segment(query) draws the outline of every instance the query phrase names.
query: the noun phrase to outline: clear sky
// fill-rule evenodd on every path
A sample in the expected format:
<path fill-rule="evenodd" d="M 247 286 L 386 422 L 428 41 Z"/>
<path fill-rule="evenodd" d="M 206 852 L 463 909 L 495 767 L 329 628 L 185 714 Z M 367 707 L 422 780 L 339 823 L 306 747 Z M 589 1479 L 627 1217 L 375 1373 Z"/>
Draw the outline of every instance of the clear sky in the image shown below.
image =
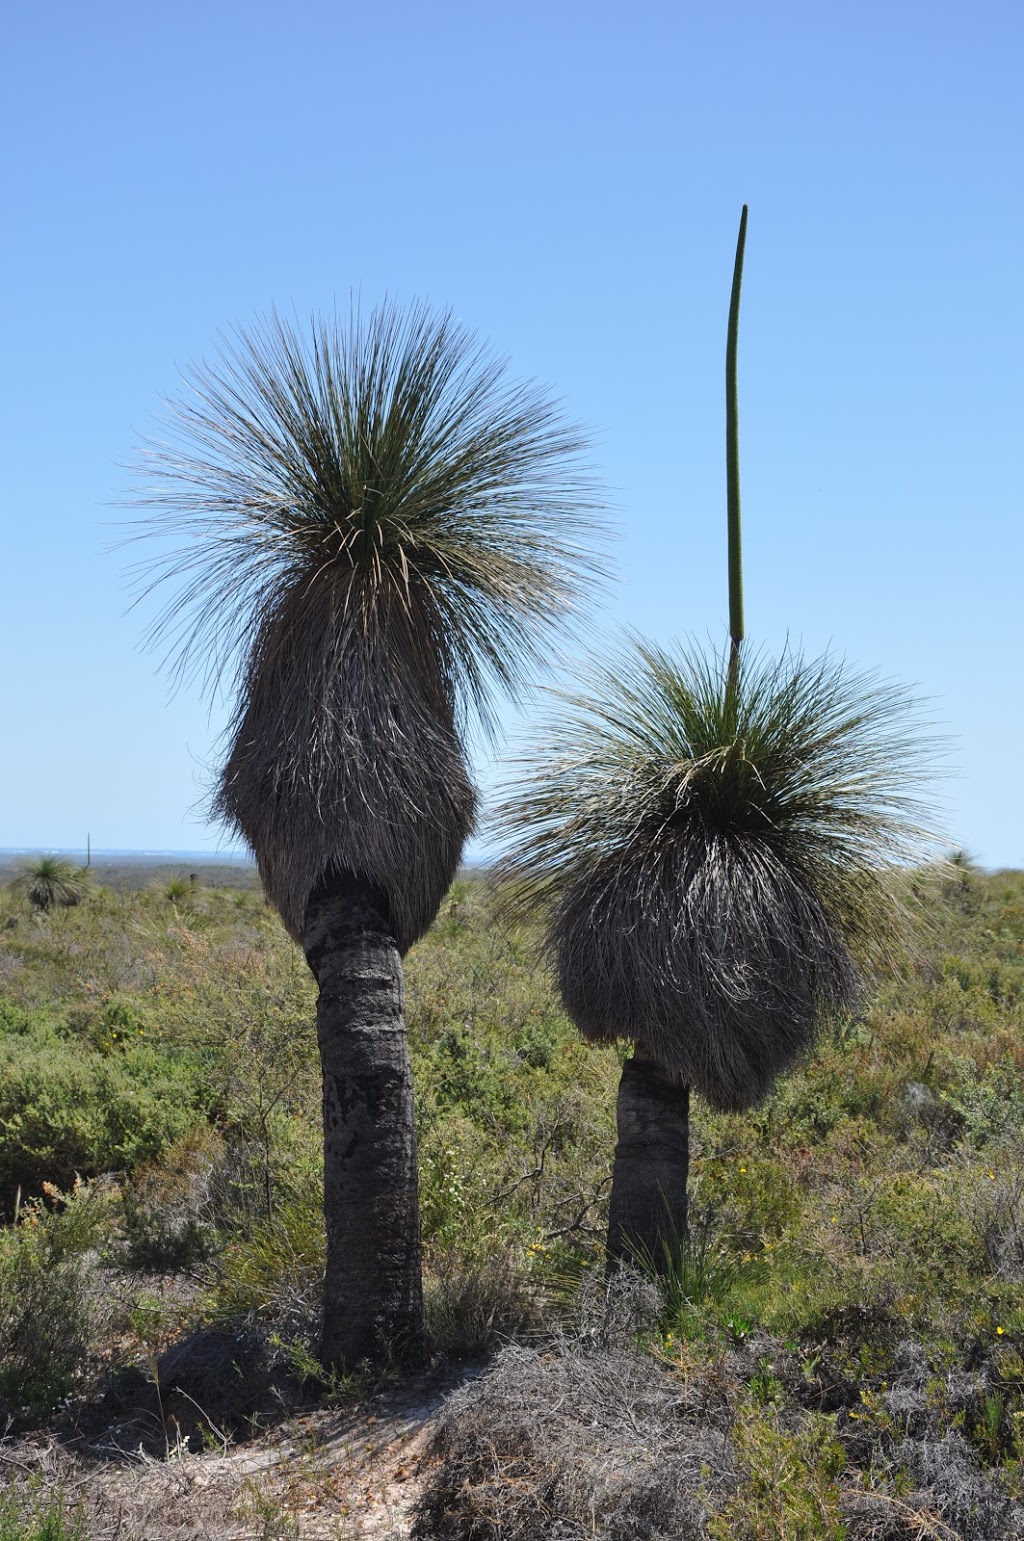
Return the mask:
<path fill-rule="evenodd" d="M 124 553 L 110 552 L 130 454 L 187 361 L 209 355 L 219 332 L 273 304 L 298 314 L 388 295 L 445 305 L 509 356 L 514 374 L 544 381 L 595 434 L 594 464 L 614 495 L 619 576 L 604 618 L 658 638 L 725 635 L 723 356 L 729 282 L 740 204 L 751 205 L 739 360 L 748 636 L 776 649 L 789 637 L 916 686 L 955 745 L 945 803 L 950 839 L 989 865 L 1024 865 L 1022 638 L 1022 54 L 1024 14 L 1016 0 L 866 0 L 858 6 L 732 0 L 732 4 L 526 0 L 511 4 L 227 0 L 14 7 L 5 21 L 0 106 L 3 119 L 3 532 L 0 595 L 0 847 L 129 847 L 202 849 L 219 841 L 198 810 L 227 710 L 187 691 L 172 697 L 138 642 L 147 612 L 127 613 Z"/>

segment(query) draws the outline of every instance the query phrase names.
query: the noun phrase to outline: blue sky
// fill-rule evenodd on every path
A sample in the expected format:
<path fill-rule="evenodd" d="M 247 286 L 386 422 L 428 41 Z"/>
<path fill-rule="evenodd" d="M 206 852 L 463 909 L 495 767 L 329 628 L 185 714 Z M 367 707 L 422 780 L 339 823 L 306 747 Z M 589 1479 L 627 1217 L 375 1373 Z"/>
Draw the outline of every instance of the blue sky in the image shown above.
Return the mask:
<path fill-rule="evenodd" d="M 127 612 L 124 553 L 110 552 L 133 447 L 188 360 L 210 355 L 218 334 L 273 304 L 299 314 L 363 299 L 428 297 L 492 340 L 517 375 L 539 378 L 595 431 L 594 465 L 613 494 L 618 577 L 601 624 L 720 640 L 726 626 L 722 352 L 739 206 L 751 205 L 739 364 L 748 636 L 776 649 L 789 637 L 916 686 L 953 742 L 954 777 L 942 793 L 950 838 L 989 865 L 1023 865 L 1020 573 L 1022 569 L 1022 12 L 1017 4 L 662 4 L 334 4 L 53 4 L 15 10 L 5 26 L 2 101 L 7 240 L 2 244 L 4 577 L 0 589 L 0 847 L 127 847 L 200 849 L 220 839 L 198 812 L 227 706 L 169 690 L 138 643 L 148 611 Z"/>

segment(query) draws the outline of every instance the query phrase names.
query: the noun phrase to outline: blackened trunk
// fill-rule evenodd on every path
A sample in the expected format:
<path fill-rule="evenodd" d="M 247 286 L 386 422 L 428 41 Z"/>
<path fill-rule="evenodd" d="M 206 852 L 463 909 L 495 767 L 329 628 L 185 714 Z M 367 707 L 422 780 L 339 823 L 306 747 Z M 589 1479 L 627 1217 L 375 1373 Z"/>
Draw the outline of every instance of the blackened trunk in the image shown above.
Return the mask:
<path fill-rule="evenodd" d="M 368 882 L 347 873 L 326 878 L 308 902 L 303 931 L 304 952 L 319 985 L 317 1030 L 323 1077 L 324 1196 L 327 1248 L 323 1298 L 322 1362 L 330 1367 L 349 1370 L 361 1361 L 417 1363 L 423 1354 L 423 1316 L 416 1141 L 411 1070 L 405 1027 L 402 965 L 384 897 Z"/>
<path fill-rule="evenodd" d="M 617 1097 L 617 1143 L 615 1152 L 607 1250 L 609 1263 L 649 1260 L 661 1271 L 665 1268 L 665 1246 L 676 1247 L 686 1236 L 687 1204 L 689 1087 L 638 1049 L 624 1065 Z"/>

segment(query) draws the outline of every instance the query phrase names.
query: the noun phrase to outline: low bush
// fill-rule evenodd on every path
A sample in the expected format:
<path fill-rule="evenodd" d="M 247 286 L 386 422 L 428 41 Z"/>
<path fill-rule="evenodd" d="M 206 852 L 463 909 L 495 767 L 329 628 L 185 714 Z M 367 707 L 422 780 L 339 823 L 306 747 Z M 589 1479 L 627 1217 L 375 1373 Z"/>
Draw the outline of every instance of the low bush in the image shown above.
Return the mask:
<path fill-rule="evenodd" d="M 218 1258 L 214 1278 L 201 1303 L 201 1312 L 211 1323 L 229 1326 L 249 1319 L 284 1339 L 312 1342 L 316 1335 L 326 1248 L 321 1192 L 313 1189 L 301 1198 L 280 1206 L 272 1217 L 253 1229 L 249 1235 L 230 1241 Z"/>
<path fill-rule="evenodd" d="M 640 1352 L 562 1337 L 540 1348 L 513 1346 L 504 1350 L 486 1373 L 452 1395 L 442 1411 L 430 1451 L 434 1463 L 416 1510 L 412 1534 L 419 1541 L 465 1541 L 469 1538 L 501 1537 L 503 1541 L 538 1541 L 538 1537 L 586 1535 L 600 1541 L 687 1541 L 701 1537 L 707 1506 L 736 1480 L 727 1434 L 728 1408 L 710 1406 L 700 1386 L 672 1376 Z"/>
<path fill-rule="evenodd" d="M 497 1251 L 483 1261 L 454 1254 L 433 1254 L 424 1278 L 424 1300 L 427 1336 L 434 1352 L 452 1362 L 485 1359 L 514 1340 L 537 1336 L 545 1323 L 544 1305 L 537 1289 L 537 1282 L 519 1254 L 513 1251 Z"/>
<path fill-rule="evenodd" d="M 710 1541 L 846 1541 L 847 1531 L 841 1508 L 839 1478 L 844 1468 L 844 1451 L 835 1438 L 831 1420 L 809 1414 L 795 1427 L 787 1426 L 776 1413 L 766 1416 L 762 1408 L 741 1406 L 730 1433 L 740 1475 L 735 1492 L 709 1520 L 706 1534 Z"/>
<path fill-rule="evenodd" d="M 9 1489 L 0 1491 L 0 1541 L 88 1541 L 83 1513 L 80 1506 L 70 1506 L 61 1488 L 45 1492 L 37 1482 L 23 1490 Z"/>
<path fill-rule="evenodd" d="M 27 1205 L 16 1224 L 0 1231 L 0 1411 L 13 1418 L 48 1415 L 70 1392 L 87 1361 L 97 1317 L 94 1284 L 96 1243 L 108 1234 L 114 1196 L 110 1190 L 79 1184 L 69 1196 L 52 1190 L 49 1197 L 61 1207 L 51 1212 L 38 1202 Z"/>
<path fill-rule="evenodd" d="M 920 1537 L 940 1541 L 1019 1541 L 1024 1534 L 1024 1508 L 1012 1499 L 996 1475 L 980 1470 L 975 1454 L 959 1434 L 953 1431 L 936 1440 L 905 1440 L 888 1460 L 881 1461 L 846 1487 L 841 1501 L 847 1541 L 919 1541 Z"/>
<path fill-rule="evenodd" d="M 208 1095 L 201 1083 L 198 1067 L 157 1047 L 134 1041 L 115 1053 L 106 1053 L 67 1036 L 46 1020 L 35 1020 L 30 1030 L 0 1031 L 0 1204 L 11 1214 L 19 1187 L 23 1196 L 40 1194 L 44 1180 L 63 1188 L 72 1186 L 75 1177 L 128 1171 L 150 1160 L 203 1118 Z"/>
<path fill-rule="evenodd" d="M 228 1158 L 226 1142 L 215 1129 L 199 1124 L 169 1146 L 158 1159 L 136 1173 L 133 1182 L 122 1189 L 122 1239 L 115 1258 L 128 1272 L 167 1273 L 193 1268 L 211 1258 L 221 1245 L 217 1227 L 219 1190 L 223 1184 Z"/>

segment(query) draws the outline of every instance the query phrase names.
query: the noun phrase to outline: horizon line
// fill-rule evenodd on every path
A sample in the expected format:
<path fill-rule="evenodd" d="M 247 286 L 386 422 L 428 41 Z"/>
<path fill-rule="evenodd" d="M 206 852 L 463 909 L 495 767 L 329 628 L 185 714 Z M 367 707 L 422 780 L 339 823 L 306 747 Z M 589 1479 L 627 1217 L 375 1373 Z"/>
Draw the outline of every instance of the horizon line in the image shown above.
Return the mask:
<path fill-rule="evenodd" d="M 218 850 L 206 850 L 146 847 L 140 848 L 104 848 L 68 847 L 57 845 L 28 845 L 13 847 L 0 847 L 0 857 L 50 854 L 68 857 L 89 856 L 93 859 L 116 857 L 151 857 L 162 856 L 200 861 L 235 862 L 255 864 L 253 854 L 244 848 L 222 848 Z"/>

